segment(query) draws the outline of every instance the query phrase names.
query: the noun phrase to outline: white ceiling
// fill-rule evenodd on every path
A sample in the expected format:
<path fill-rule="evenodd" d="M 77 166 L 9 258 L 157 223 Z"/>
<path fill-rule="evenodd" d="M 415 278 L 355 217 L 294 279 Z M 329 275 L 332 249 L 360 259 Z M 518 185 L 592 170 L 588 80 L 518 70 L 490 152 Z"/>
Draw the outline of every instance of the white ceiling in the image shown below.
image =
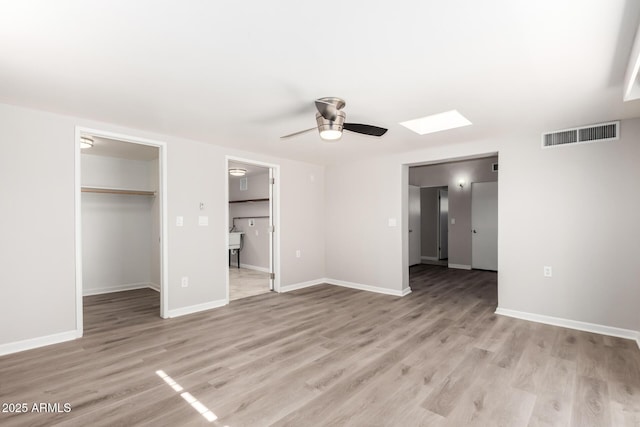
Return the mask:
<path fill-rule="evenodd" d="M 633 0 L 501 0 L 349 1 L 327 7 L 317 3 L 294 1 L 156 1 L 152 0 L 76 1 L 21 0 L 0 2 L 0 101 L 82 117 L 259 152 L 319 163 L 346 161 L 359 156 L 398 152 L 474 139 L 529 134 L 615 119 L 640 116 L 640 101 L 622 103 L 623 79 L 640 14 L 640 2 Z M 390 128 L 382 139 L 346 133 L 338 143 L 322 142 L 315 131 L 283 142 L 279 136 L 315 126 L 313 99 L 327 95 L 345 98 L 347 120 Z M 454 108 L 473 122 L 473 126 L 422 136 L 416 135 L 397 123 Z"/>

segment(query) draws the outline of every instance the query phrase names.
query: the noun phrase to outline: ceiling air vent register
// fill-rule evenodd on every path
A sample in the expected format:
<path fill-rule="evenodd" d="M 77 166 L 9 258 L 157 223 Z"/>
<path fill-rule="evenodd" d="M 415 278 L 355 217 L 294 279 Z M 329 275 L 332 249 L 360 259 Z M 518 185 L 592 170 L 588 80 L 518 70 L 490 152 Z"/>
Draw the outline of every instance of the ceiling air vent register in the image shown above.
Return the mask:
<path fill-rule="evenodd" d="M 611 122 L 574 128 L 542 134 L 542 147 L 544 148 L 575 144 L 587 143 L 601 141 L 609 141 L 619 139 L 619 133 L 620 121 Z"/>

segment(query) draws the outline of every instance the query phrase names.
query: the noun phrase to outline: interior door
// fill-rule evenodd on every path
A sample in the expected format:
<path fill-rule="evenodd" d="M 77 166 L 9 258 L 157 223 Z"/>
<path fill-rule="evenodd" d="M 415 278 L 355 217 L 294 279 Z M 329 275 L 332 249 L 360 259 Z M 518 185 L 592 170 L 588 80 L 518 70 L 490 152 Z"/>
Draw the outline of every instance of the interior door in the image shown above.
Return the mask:
<path fill-rule="evenodd" d="M 483 182 L 471 184 L 472 201 L 472 268 L 497 271 L 498 236 L 498 182 Z"/>
<path fill-rule="evenodd" d="M 421 264 L 421 232 L 420 228 L 421 218 L 420 187 L 414 186 L 409 186 L 409 218 L 408 222 L 409 228 L 409 265 Z"/>
<path fill-rule="evenodd" d="M 448 211 L 448 189 L 440 189 L 438 192 L 439 201 L 438 228 L 438 250 L 439 248 L 438 256 L 439 260 L 443 260 L 448 259 L 448 224 L 449 220 Z"/>
<path fill-rule="evenodd" d="M 275 240 L 274 235 L 275 231 L 274 218 L 274 187 L 275 181 L 273 168 L 269 168 L 269 217 L 268 221 L 269 237 L 269 287 L 272 292 L 274 289 L 275 267 L 274 255 L 275 251 L 274 248 Z"/>

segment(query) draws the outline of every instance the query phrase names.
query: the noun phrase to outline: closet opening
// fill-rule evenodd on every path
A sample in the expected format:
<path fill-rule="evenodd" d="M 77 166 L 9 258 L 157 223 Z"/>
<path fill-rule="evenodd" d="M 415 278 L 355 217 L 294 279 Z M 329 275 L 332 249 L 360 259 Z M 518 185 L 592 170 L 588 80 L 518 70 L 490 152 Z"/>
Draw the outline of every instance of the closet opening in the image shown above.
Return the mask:
<path fill-rule="evenodd" d="M 78 334 L 97 332 L 120 326 L 129 326 L 155 320 L 158 316 L 165 317 L 167 305 L 165 247 L 164 243 L 166 210 L 164 159 L 164 144 L 87 129 L 77 128 L 76 135 L 76 260 L 77 322 Z"/>
<path fill-rule="evenodd" d="M 227 157 L 228 184 L 227 189 L 228 269 L 227 292 L 228 302 L 263 294 L 278 290 L 279 281 L 276 272 L 277 233 L 276 220 L 277 167 L 272 165 Z"/>

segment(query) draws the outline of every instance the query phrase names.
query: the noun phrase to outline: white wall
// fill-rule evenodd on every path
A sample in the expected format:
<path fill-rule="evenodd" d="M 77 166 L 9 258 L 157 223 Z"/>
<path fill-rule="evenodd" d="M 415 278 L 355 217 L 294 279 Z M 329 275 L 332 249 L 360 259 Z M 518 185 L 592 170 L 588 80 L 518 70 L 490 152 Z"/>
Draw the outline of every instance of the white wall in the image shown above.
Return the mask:
<path fill-rule="evenodd" d="M 168 231 L 169 309 L 173 310 L 226 299 L 227 235 L 225 192 L 227 170 L 225 156 L 230 155 L 280 165 L 282 230 L 278 230 L 282 240 L 281 282 L 284 286 L 324 277 L 324 167 L 295 161 L 239 151 L 208 144 L 82 119 L 0 104 L 0 177 L 2 212 L 0 248 L 2 296 L 0 300 L 0 324 L 13 326 L 0 328 L 0 345 L 43 337 L 75 330 L 75 273 L 74 180 L 75 126 L 81 126 L 166 142 L 168 161 Z M 199 215 L 209 215 L 209 227 L 199 227 L 196 222 Z M 184 216 L 184 227 L 175 227 L 175 218 L 178 214 Z M 179 283 L 182 276 L 190 276 L 189 286 L 183 289 Z M 303 258 L 296 259 L 294 250 L 299 247 L 303 249 Z M 303 233 L 310 225 L 314 230 L 307 235 Z M 200 201 L 205 203 L 205 211 L 199 209 Z"/>
<path fill-rule="evenodd" d="M 98 193 L 82 193 L 82 242 L 83 264 L 83 293 L 89 294 L 121 290 L 134 285 L 159 284 L 160 280 L 153 282 L 152 277 L 159 278 L 160 272 L 159 262 L 154 262 L 152 268 L 152 256 L 159 253 L 157 241 L 159 219 L 153 215 L 158 215 L 156 197 L 133 195 L 121 195 Z M 106 187 L 157 191 L 157 160 L 149 161 L 134 160 L 92 155 L 82 153 L 81 158 L 81 181 L 83 186 Z M 155 223 L 156 229 L 151 229 Z M 152 176 L 154 170 L 156 175 Z"/>
<path fill-rule="evenodd" d="M 334 166 L 327 167 L 327 248 L 331 248 L 327 255 L 329 277 L 394 289 L 398 289 L 407 278 L 407 264 L 398 259 L 406 249 L 405 226 L 387 227 L 387 218 L 394 217 L 405 222 L 401 206 L 406 200 L 408 170 L 402 164 L 413 164 L 499 152 L 500 161 L 499 202 L 499 307 L 508 309 L 633 330 L 639 330 L 640 274 L 640 222 L 637 218 L 640 207 L 640 191 L 636 190 L 640 179 L 640 120 L 627 120 L 622 122 L 622 140 L 541 150 L 539 134 L 527 134 L 496 140 L 480 140 Z M 542 272 L 545 265 L 553 266 L 554 278 L 544 278 Z"/>

